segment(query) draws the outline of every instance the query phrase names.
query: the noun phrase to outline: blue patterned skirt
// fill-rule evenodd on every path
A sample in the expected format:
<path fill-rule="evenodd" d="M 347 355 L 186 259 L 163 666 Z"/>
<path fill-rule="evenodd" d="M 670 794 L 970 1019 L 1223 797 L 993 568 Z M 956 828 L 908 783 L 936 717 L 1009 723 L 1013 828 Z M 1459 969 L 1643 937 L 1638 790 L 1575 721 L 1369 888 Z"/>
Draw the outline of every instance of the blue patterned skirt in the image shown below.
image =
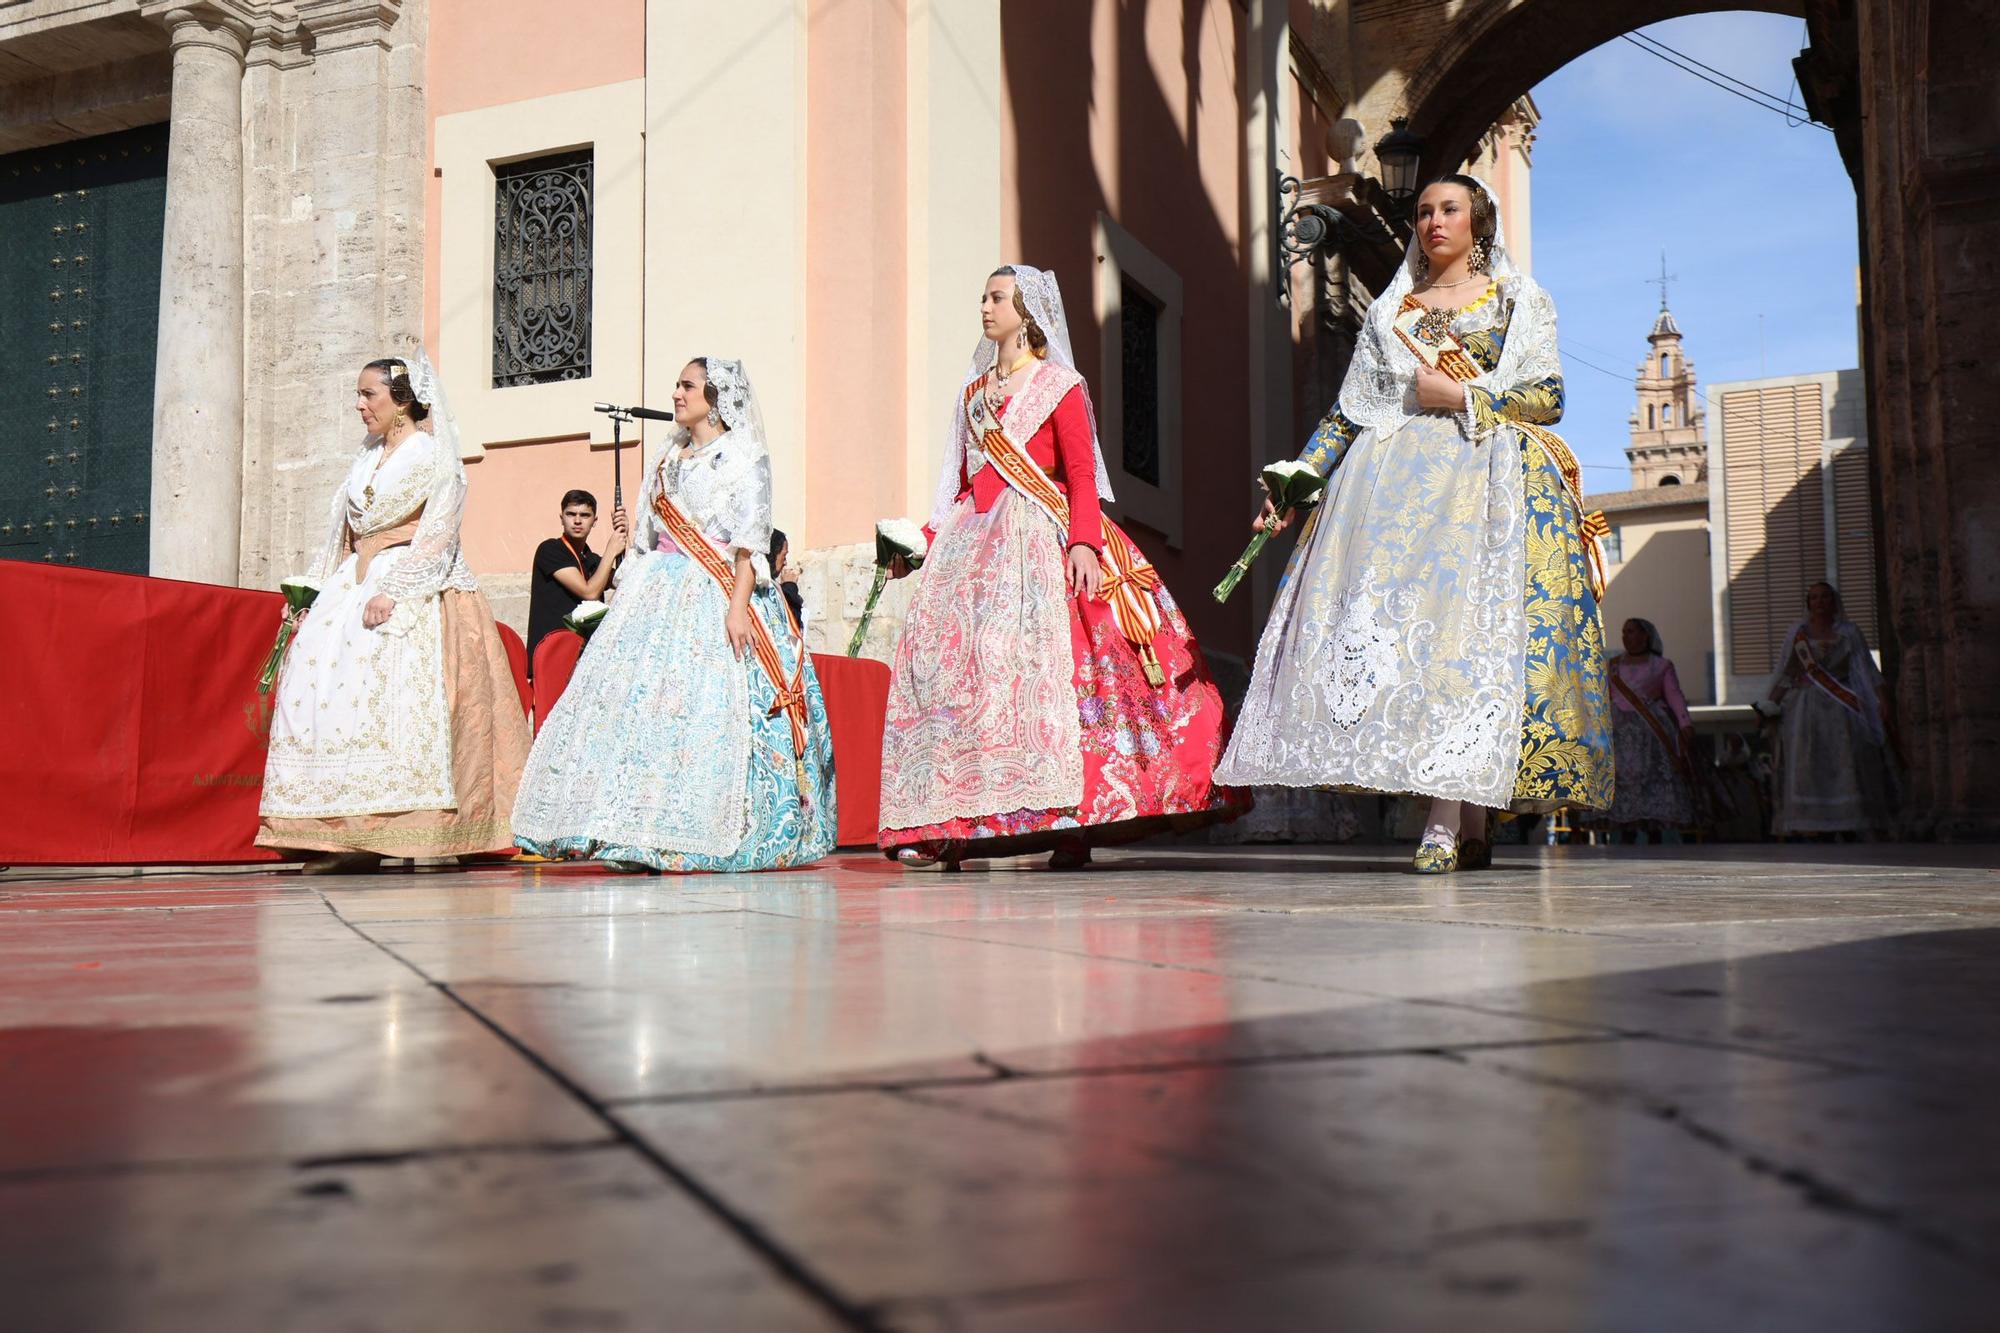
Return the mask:
<path fill-rule="evenodd" d="M 737 659 L 724 636 L 727 598 L 710 574 L 681 553 L 644 553 L 622 574 L 618 594 L 581 658 L 571 682 L 543 725 L 525 770 L 513 817 L 515 840 L 522 849 L 545 857 L 615 861 L 673 872 L 732 872 L 803 865 L 828 854 L 836 840 L 836 801 L 831 740 L 823 696 L 808 656 L 803 668 L 808 718 L 806 754 L 797 757 L 786 715 L 769 715 L 776 691 L 748 649 Z M 793 638 L 776 591 L 765 585 L 753 594 L 750 611 L 770 629 L 787 673 L 797 670 L 802 646 Z"/>

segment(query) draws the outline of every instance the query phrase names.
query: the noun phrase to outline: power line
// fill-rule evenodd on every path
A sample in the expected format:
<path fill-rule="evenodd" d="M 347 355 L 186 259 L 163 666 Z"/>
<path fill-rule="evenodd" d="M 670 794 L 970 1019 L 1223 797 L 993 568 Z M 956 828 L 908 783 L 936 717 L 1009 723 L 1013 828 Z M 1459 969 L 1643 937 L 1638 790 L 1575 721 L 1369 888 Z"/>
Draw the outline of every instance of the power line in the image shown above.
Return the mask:
<path fill-rule="evenodd" d="M 1652 38 L 1642 38 L 1642 34 L 1622 34 L 1622 39 L 1655 57 L 1751 104 L 1784 117 L 1792 126 L 1809 125 L 1832 134 L 1832 128 L 1811 118 L 1799 119 L 1792 113 L 1788 101 L 1712 68 Z"/>
<path fill-rule="evenodd" d="M 1634 377 L 1610 370 L 1591 361 L 1563 347 L 1562 354 L 1569 359 L 1577 361 L 1586 366 L 1630 386 L 1636 387 L 1636 381 Z"/>

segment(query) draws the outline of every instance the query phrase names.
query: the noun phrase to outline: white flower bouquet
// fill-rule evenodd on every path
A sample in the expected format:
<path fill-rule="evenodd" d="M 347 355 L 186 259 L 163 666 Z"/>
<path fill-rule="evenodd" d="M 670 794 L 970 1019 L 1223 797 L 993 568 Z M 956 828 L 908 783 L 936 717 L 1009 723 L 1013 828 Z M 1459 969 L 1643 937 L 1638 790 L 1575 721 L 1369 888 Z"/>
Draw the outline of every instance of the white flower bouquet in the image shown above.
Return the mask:
<path fill-rule="evenodd" d="M 319 581 L 312 576 L 298 575 L 283 580 L 278 587 L 286 602 L 286 608 L 273 646 L 259 674 L 257 688 L 260 695 L 268 695 L 274 687 L 285 655 L 301 621 L 315 600 L 320 589 Z"/>
<path fill-rule="evenodd" d="M 847 655 L 854 658 L 858 655 L 893 562 L 899 556 L 908 561 L 912 570 L 920 568 L 928 552 L 928 541 L 919 525 L 905 517 L 881 520 L 876 527 L 876 571 L 868 598 L 847 650 Z"/>
<path fill-rule="evenodd" d="M 587 640 L 609 610 L 607 604 L 600 600 L 585 600 L 579 602 L 563 620 L 563 625 Z"/>
<path fill-rule="evenodd" d="M 1289 510 L 1305 510 L 1317 505 L 1323 494 L 1327 479 L 1304 461 L 1289 460 L 1270 464 L 1261 471 L 1260 479 L 1272 503 L 1275 514 L 1281 516 Z M 1268 541 L 1271 532 L 1268 527 L 1255 533 L 1243 553 L 1212 592 L 1218 604 L 1226 601 Z"/>

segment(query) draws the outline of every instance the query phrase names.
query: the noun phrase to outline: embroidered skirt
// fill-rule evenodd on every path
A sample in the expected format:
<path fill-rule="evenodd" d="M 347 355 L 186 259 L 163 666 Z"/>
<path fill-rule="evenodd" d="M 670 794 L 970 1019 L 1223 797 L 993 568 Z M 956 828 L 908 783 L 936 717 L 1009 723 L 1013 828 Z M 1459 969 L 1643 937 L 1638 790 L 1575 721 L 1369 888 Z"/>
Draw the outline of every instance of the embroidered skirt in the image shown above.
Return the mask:
<path fill-rule="evenodd" d="M 362 609 L 404 553 L 394 548 L 374 558 L 366 578 L 357 580 L 351 554 L 324 588 L 294 639 L 277 684 L 257 844 L 287 850 L 323 852 L 365 851 L 400 859 L 511 850 L 509 822 L 531 735 L 503 646 L 483 593 L 451 590 L 413 605 L 380 630 L 362 627 Z"/>
<path fill-rule="evenodd" d="M 1222 705 L 1182 613 L 1163 586 L 1153 594 L 1163 623 L 1153 645 L 1167 682 L 1154 687 L 1105 601 L 1081 602 L 1067 594 L 1062 536 L 1030 502 L 1008 491 L 983 515 L 967 498 L 938 532 L 896 650 L 884 738 L 881 847 L 886 848 L 963 841 L 970 856 L 1014 855 L 1048 849 L 1068 837 L 1101 846 L 1232 817 L 1248 807 L 1247 796 L 1215 785 L 1212 774 L 1227 731 Z"/>
<path fill-rule="evenodd" d="M 723 630 L 729 601 L 711 575 L 679 552 L 643 554 L 622 575 L 616 597 L 578 662 L 575 674 L 535 740 L 515 807 L 514 835 L 522 849 L 551 858 L 615 860 L 673 872 L 749 871 L 806 864 L 827 854 L 835 844 L 836 812 L 831 738 L 822 694 L 808 656 L 803 664 L 809 736 L 803 761 L 796 755 L 786 715 L 769 715 L 776 691 L 750 651 L 735 656 Z M 750 610 L 768 626 L 788 674 L 799 666 L 800 645 L 793 639 L 775 592 L 767 584 L 753 593 Z"/>
<path fill-rule="evenodd" d="M 1613 769 L 1602 635 L 1576 517 L 1556 465 L 1539 443 L 1510 431 L 1479 444 L 1467 438 L 1455 417 L 1418 416 L 1387 439 L 1367 430 L 1355 441 L 1300 539 L 1263 636 L 1234 739 L 1217 775 L 1222 781 L 1414 794 L 1524 811 L 1609 804 Z"/>

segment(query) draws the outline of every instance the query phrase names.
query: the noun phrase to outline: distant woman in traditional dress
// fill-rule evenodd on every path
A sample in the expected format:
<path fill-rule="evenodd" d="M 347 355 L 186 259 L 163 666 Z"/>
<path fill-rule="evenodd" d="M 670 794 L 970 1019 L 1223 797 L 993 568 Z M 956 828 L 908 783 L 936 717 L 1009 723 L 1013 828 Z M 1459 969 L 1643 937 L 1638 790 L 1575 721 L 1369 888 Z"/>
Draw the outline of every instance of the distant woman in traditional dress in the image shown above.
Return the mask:
<path fill-rule="evenodd" d="M 1844 616 L 1840 594 L 1830 583 L 1818 582 L 1807 591 L 1807 616 L 1787 633 L 1767 699 L 1780 708 L 1774 830 L 1779 836 L 1803 834 L 1830 835 L 1888 831 L 1893 825 L 1897 789 L 1887 740 L 1892 720 L 1879 671 L 1858 627 Z"/>
<path fill-rule="evenodd" d="M 1025 265 L 997 269 L 981 295 L 982 333 L 950 422 L 947 453 L 927 533 L 933 541 L 895 653 L 883 753 L 880 845 L 909 865 L 1050 851 L 1052 868 L 1078 868 L 1089 861 L 1091 847 L 1229 817 L 1246 803 L 1211 780 L 1226 728 L 1222 704 L 1182 614 L 1154 569 L 1099 504 L 1112 498 L 1087 389 L 1076 367 L 1055 275 Z"/>
<path fill-rule="evenodd" d="M 806 864 L 832 850 L 837 826 L 831 739 L 821 690 L 798 630 L 771 579 L 772 477 L 761 414 L 741 362 L 704 356 L 685 366 L 673 391 L 674 429 L 644 485 L 630 552 L 616 579 L 617 594 L 535 742 L 513 818 L 516 840 L 524 850 L 550 858 L 598 859 L 628 871 L 747 871 Z"/>
<path fill-rule="evenodd" d="M 424 858 L 512 850 L 509 819 L 531 734 L 491 611 L 459 548 L 466 480 L 449 411 L 427 356 L 413 366 L 397 357 L 369 362 L 357 377 L 356 408 L 368 435 L 333 501 L 328 541 L 317 570 L 321 589 L 289 648 L 276 689 L 257 843 L 286 851 L 329 854 L 307 863 L 307 872 L 372 869 L 383 857 Z"/>
<path fill-rule="evenodd" d="M 1562 417 L 1563 386 L 1552 300 L 1509 259 L 1493 198 L 1477 179 L 1450 174 L 1422 191 L 1405 263 L 1369 311 L 1340 395 L 1300 456 L 1331 480 L 1296 549 L 1264 633 L 1235 735 L 1216 777 L 1224 783 L 1335 787 L 1431 797 L 1430 812 L 1414 866 L 1424 874 L 1475 868 L 1490 862 L 1487 811 L 1608 807 L 1614 786 L 1602 640 L 1574 456 L 1547 427 Z M 1285 525 L 1268 503 L 1256 526 Z"/>
<path fill-rule="evenodd" d="M 1634 617 L 1621 626 L 1624 652 L 1609 662 L 1617 791 L 1610 807 L 1590 822 L 1593 827 L 1636 834 L 1641 842 L 1647 830 L 1659 835 L 1669 828 L 1686 829 L 1697 821 L 1691 782 L 1694 752 L 1692 722 L 1673 662 L 1665 656 L 1662 638 L 1652 622 Z"/>

